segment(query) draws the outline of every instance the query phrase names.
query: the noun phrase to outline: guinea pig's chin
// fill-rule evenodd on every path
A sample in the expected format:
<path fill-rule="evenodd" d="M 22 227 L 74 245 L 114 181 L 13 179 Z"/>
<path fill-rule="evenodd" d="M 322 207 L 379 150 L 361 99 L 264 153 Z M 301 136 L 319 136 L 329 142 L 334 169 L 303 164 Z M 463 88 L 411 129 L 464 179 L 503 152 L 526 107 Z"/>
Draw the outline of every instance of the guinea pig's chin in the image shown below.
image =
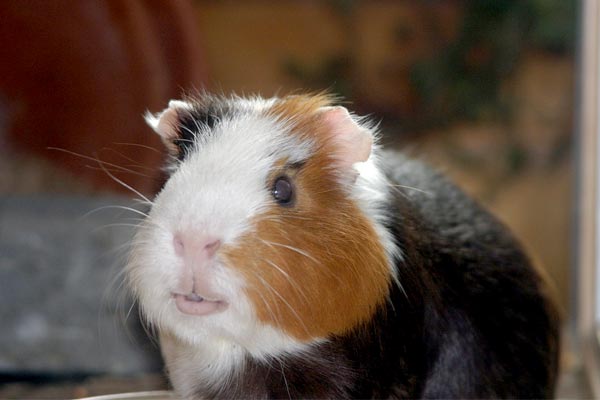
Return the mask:
<path fill-rule="evenodd" d="M 181 342 L 195 347 L 216 349 L 227 345 L 238 346 L 246 351 L 252 356 L 260 358 L 286 353 L 301 351 L 311 344 L 298 341 L 276 328 L 259 322 L 255 317 L 253 312 L 241 303 L 230 307 L 223 312 L 212 314 L 205 317 L 196 317 L 178 312 L 172 313 L 163 320 L 159 330 L 165 330 Z M 320 342 L 320 338 L 312 342 Z"/>
<path fill-rule="evenodd" d="M 146 293 L 140 298 L 140 302 L 151 323 L 157 327 L 159 331 L 165 330 L 173 334 L 181 340 L 191 344 L 198 344 L 216 338 L 227 338 L 236 342 L 243 339 L 257 322 L 255 314 L 251 304 L 245 296 L 242 289 L 233 282 L 234 278 L 230 278 L 228 287 L 217 285 L 221 290 L 216 290 L 206 299 L 199 300 L 198 295 L 181 294 L 169 289 L 167 285 L 162 286 L 162 290 L 151 293 L 156 296 L 149 300 L 150 293 Z"/>
<path fill-rule="evenodd" d="M 175 297 L 173 307 L 169 307 L 168 314 L 163 314 L 162 320 L 159 329 L 166 329 L 184 342 L 195 345 L 206 343 L 218 338 L 222 339 L 226 339 L 232 342 L 243 342 L 249 327 L 255 324 L 251 315 L 242 315 L 236 305 L 227 304 L 223 309 L 215 310 L 222 306 L 209 304 L 208 305 L 198 304 L 189 305 L 192 309 L 187 309 L 185 305 L 177 304 L 177 300 Z"/>

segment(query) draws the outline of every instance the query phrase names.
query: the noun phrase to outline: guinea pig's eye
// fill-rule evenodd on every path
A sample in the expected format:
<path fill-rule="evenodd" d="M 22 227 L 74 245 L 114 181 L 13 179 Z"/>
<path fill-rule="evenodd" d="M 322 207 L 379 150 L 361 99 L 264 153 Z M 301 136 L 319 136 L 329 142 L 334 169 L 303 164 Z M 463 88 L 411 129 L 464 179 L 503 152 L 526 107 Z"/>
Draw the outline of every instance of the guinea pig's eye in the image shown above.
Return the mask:
<path fill-rule="evenodd" d="M 293 186 L 290 180 L 287 176 L 281 176 L 275 180 L 272 190 L 272 194 L 277 203 L 281 205 L 291 205 L 294 197 L 294 191 Z"/>

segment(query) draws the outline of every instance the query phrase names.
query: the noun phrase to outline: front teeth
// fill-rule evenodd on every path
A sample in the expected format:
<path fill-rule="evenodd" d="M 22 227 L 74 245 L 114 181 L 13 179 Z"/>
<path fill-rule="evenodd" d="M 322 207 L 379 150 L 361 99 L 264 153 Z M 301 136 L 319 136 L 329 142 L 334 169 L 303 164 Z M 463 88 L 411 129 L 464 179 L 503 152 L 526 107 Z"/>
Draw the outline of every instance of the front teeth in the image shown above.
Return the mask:
<path fill-rule="evenodd" d="M 186 300 L 196 302 L 200 302 L 204 301 L 204 298 L 194 293 L 187 295 L 185 297 Z"/>

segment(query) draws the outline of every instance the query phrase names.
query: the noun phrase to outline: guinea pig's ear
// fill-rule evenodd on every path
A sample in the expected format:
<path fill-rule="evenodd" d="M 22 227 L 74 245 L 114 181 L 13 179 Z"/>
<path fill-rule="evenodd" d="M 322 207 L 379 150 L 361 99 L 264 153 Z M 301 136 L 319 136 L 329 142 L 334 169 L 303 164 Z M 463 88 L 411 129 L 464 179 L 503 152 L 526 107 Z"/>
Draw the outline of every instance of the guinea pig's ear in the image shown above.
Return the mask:
<path fill-rule="evenodd" d="M 326 127 L 332 141 L 337 149 L 336 157 L 341 167 L 350 169 L 354 163 L 367 161 L 371 153 L 373 138 L 371 132 L 367 129 L 361 126 L 350 114 L 346 108 L 339 106 L 333 107 L 325 107 L 321 108 L 322 116 L 322 122 Z"/>
<path fill-rule="evenodd" d="M 177 147 L 174 142 L 180 135 L 179 128 L 180 114 L 188 112 L 192 109 L 191 105 L 183 101 L 175 100 L 171 100 L 168 107 L 161 112 L 154 114 L 147 112 L 144 117 L 147 124 L 157 133 L 158 133 L 168 150 L 174 153 L 177 152 Z"/>

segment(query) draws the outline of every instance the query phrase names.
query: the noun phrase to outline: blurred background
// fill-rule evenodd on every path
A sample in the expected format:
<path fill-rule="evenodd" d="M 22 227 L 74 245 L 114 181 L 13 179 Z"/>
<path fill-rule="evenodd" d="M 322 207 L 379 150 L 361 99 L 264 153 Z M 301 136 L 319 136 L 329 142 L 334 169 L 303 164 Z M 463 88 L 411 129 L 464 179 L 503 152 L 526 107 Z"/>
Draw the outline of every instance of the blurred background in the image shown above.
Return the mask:
<path fill-rule="evenodd" d="M 136 310 L 121 286 L 127 243 L 139 215 L 135 211 L 111 206 L 132 207 L 131 198 L 154 195 L 163 182 L 161 142 L 145 126 L 141 115 L 147 110 L 158 111 L 184 91 L 196 87 L 225 93 L 281 95 L 300 90 L 326 90 L 342 96 L 350 109 L 381 122 L 384 146 L 401 149 L 438 167 L 509 225 L 553 283 L 567 325 L 573 318 L 573 233 L 575 166 L 574 102 L 579 3 L 574 0 L 423 0 L 419 1 L 115 0 L 2 0 L 0 8 L 0 290 L 0 397 L 72 397 L 167 387 L 156 345 L 147 339 Z M 576 351 L 572 350 L 571 331 L 566 329 L 560 396 L 588 397 Z"/>

